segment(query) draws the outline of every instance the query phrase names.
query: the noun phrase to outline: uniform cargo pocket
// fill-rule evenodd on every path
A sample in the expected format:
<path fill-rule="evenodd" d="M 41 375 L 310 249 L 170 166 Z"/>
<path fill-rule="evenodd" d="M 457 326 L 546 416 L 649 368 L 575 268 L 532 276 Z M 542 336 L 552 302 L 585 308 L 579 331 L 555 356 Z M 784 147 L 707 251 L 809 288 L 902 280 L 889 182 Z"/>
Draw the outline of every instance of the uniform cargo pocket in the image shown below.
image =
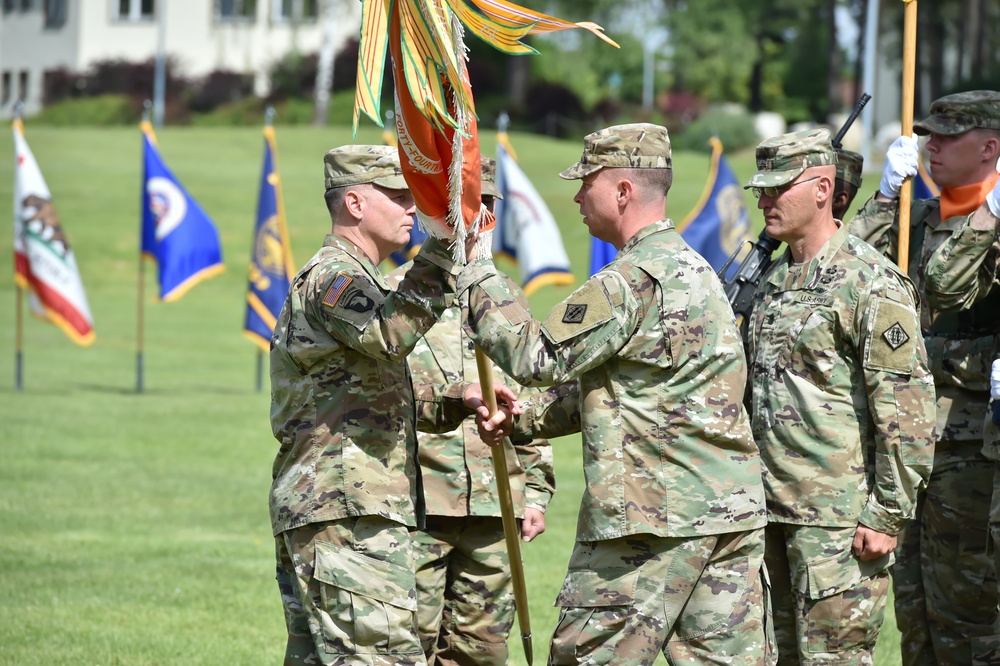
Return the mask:
<path fill-rule="evenodd" d="M 317 541 L 315 551 L 314 578 L 321 583 L 321 601 L 320 618 L 327 647 L 334 653 L 405 653 L 420 652 L 420 646 L 415 631 L 415 616 L 416 606 L 414 573 L 409 569 L 359 553 L 351 549 Z"/>
<path fill-rule="evenodd" d="M 612 639 L 623 631 L 630 608 L 634 602 L 636 583 L 640 569 L 612 569 L 608 570 L 573 570 L 568 573 L 555 604 L 562 609 L 558 626 L 552 640 L 551 655 L 553 663 L 578 663 L 610 643 Z"/>
<path fill-rule="evenodd" d="M 840 555 L 807 563 L 808 583 L 804 602 L 807 627 L 807 651 L 812 652 L 841 652 L 862 646 L 873 648 L 883 619 L 888 588 L 888 568 L 894 560 L 892 553 L 870 561 L 859 561 L 848 551 Z"/>
<path fill-rule="evenodd" d="M 615 569 L 611 570 L 575 570 L 568 573 L 554 606 L 563 607 L 596 608 L 616 606 L 631 606 L 634 600 L 636 582 L 638 577 L 639 569 Z"/>

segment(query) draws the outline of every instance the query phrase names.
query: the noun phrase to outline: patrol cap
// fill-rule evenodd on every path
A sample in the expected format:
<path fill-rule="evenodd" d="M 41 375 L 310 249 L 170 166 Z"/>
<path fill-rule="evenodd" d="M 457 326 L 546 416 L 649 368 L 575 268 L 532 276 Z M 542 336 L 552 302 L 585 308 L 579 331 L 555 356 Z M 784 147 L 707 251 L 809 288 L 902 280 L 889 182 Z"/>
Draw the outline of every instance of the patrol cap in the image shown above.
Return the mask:
<path fill-rule="evenodd" d="M 789 183 L 799 176 L 806 168 L 837 164 L 837 156 L 832 146 L 830 131 L 824 128 L 817 128 L 779 135 L 760 143 L 756 149 L 756 162 L 758 170 L 743 188 L 760 187 L 776 187 Z"/>
<path fill-rule="evenodd" d="M 1000 130 L 1000 92 L 985 90 L 963 92 L 945 96 L 932 103 L 928 117 L 914 124 L 913 129 L 917 135 L 926 135 L 933 133 L 944 135 L 958 135 L 977 128 Z"/>
<path fill-rule="evenodd" d="M 569 180 L 582 178 L 599 170 L 604 167 L 672 169 L 670 142 L 667 129 L 658 125 L 647 123 L 635 123 L 609 127 L 590 134 L 585 137 L 583 154 L 578 162 L 560 173 L 560 177 Z"/>
<path fill-rule="evenodd" d="M 330 150 L 324 157 L 325 185 L 327 190 L 347 186 L 368 183 L 391 189 L 409 189 L 403 176 L 396 147 L 377 145 L 347 145 Z"/>
<path fill-rule="evenodd" d="M 482 195 L 492 196 L 498 199 L 503 198 L 496 184 L 496 179 L 497 163 L 495 159 L 483 156 L 481 158 L 481 191 Z"/>
<path fill-rule="evenodd" d="M 863 164 L 863 155 L 852 151 L 842 149 L 836 150 L 837 158 L 837 167 L 836 178 L 849 183 L 853 186 L 857 188 L 861 187 Z"/>

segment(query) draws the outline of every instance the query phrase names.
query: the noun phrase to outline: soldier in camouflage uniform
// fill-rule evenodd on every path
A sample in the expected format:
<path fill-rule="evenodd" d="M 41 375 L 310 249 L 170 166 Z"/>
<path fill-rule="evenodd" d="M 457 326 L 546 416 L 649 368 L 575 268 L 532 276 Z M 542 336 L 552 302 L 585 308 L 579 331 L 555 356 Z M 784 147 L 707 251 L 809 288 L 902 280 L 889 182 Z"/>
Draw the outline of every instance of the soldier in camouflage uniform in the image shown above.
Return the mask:
<path fill-rule="evenodd" d="M 996 569 L 987 550 L 988 509 L 992 487 L 992 464 L 981 453 L 990 364 L 1000 351 L 1000 291 L 991 288 L 996 275 L 995 218 L 983 202 L 997 181 L 996 163 L 1000 150 L 1000 92 L 975 91 L 946 96 L 933 103 L 929 117 L 913 126 L 916 133 L 929 136 L 931 176 L 942 189 L 941 198 L 913 201 L 910 214 L 909 272 L 923 300 L 921 324 L 937 390 L 937 440 L 933 472 L 925 495 L 918 501 L 917 518 L 904 530 L 893 571 L 897 623 L 903 636 L 901 648 L 904 666 L 998 663 L 990 660 L 998 634 Z M 890 148 L 880 190 L 852 220 L 851 231 L 893 259 L 897 258 L 898 183 L 917 172 L 918 153 L 913 137 L 901 137 Z M 982 278 L 965 288 L 954 285 L 954 281 L 973 278 L 984 257 L 994 256 L 983 265 Z"/>
<path fill-rule="evenodd" d="M 863 156 L 855 152 L 843 149 L 836 149 L 837 159 L 837 167 L 834 196 L 832 202 L 833 215 L 835 219 L 844 220 L 847 213 L 857 194 L 862 182 Z"/>
<path fill-rule="evenodd" d="M 765 276 L 755 295 L 749 338 L 753 435 L 761 448 L 768 513 L 766 552 L 779 664 L 871 664 L 888 592 L 888 572 L 898 532 L 914 512 L 917 492 L 929 474 L 933 445 L 934 390 L 919 329 L 913 284 L 890 262 L 851 234 L 832 212 L 836 160 L 828 129 L 817 129 L 782 135 L 759 144 L 756 153 L 758 170 L 746 186 L 758 197 L 768 235 L 789 245 Z"/>
<path fill-rule="evenodd" d="M 419 453 L 427 511 L 427 527 L 412 532 L 417 592 L 418 631 L 428 665 L 506 666 L 508 659 L 507 641 L 514 617 L 513 587 L 490 450 L 479 436 L 472 420 L 465 421 L 459 429 L 443 434 L 419 433 Z M 443 384 L 478 381 L 474 344 L 461 324 L 467 317 L 457 299 L 416 345 L 408 358 L 411 374 L 428 383 Z M 515 514 L 522 519 L 521 536 L 527 542 L 545 530 L 544 513 L 555 488 L 551 446 L 545 441 L 521 443 L 506 451 Z M 482 202 L 492 211 L 493 199 L 500 196 L 495 183 L 496 160 L 482 157 Z M 408 262 L 386 276 L 391 284 L 403 277 L 410 266 Z M 507 285 L 527 310 L 527 302 L 520 289 L 508 279 Z M 494 373 L 494 383 L 512 383 L 498 371 Z"/>
<path fill-rule="evenodd" d="M 274 463 L 269 507 L 277 554 L 277 579 L 284 606 L 288 637 L 284 664 L 423 664 L 424 658 L 416 633 L 416 599 L 408 527 L 416 525 L 421 502 L 414 425 L 442 432 L 458 426 L 480 402 L 476 387 L 464 383 L 441 387 L 423 384 L 413 388 L 404 358 L 453 298 L 459 270 L 444 244 L 430 238 L 395 291 L 389 289 L 376 267 L 391 252 L 405 245 L 412 224 L 413 200 L 402 177 L 395 148 L 380 146 L 345 146 L 325 155 L 326 201 L 334 224 L 322 247 L 296 276 L 274 329 L 270 357 L 272 393 L 271 425 L 281 447 Z M 513 402 L 514 394 L 501 388 L 497 396 Z"/>
<path fill-rule="evenodd" d="M 562 610 L 551 644 L 549 664 L 652 664 L 661 651 L 670 663 L 766 664 L 770 655 L 761 569 L 765 516 L 759 456 L 741 400 L 746 378 L 745 361 L 736 322 L 714 270 L 683 241 L 663 212 L 673 175 L 667 129 L 647 123 L 610 127 L 585 137 L 582 160 L 559 175 L 582 181 L 576 200 L 591 234 L 618 247 L 617 257 L 554 309 L 542 323 L 523 309 L 487 260 L 475 261 L 460 278 L 459 293 L 468 288 L 473 336 L 491 358 L 520 383 L 540 386 L 569 381 L 562 408 L 527 409 L 517 425 L 526 435 L 547 436 L 582 431 L 585 488 L 569 570 L 556 603 Z"/>

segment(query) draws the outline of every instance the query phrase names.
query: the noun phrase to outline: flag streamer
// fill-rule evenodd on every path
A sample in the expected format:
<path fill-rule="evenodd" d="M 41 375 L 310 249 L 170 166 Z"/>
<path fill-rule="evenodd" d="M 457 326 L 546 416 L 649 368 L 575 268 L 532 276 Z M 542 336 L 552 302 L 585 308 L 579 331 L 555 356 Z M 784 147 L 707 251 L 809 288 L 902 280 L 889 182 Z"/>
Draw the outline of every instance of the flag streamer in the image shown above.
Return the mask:
<path fill-rule="evenodd" d="M 505 53 L 534 53 L 519 41 L 527 34 L 582 27 L 606 39 L 595 24 L 567 22 L 499 0 L 363 0 L 361 40 L 353 122 L 355 137 L 361 113 L 381 126 L 380 100 L 386 52 L 391 55 L 395 94 L 395 119 L 402 170 L 415 199 L 420 225 L 431 235 L 454 240 L 456 257 L 462 256 L 465 233 L 480 234 L 479 251 L 487 255 L 492 243 L 486 233 L 493 228 L 494 218 L 482 207 L 480 197 L 480 152 L 474 103 L 466 65 L 465 28 Z"/>

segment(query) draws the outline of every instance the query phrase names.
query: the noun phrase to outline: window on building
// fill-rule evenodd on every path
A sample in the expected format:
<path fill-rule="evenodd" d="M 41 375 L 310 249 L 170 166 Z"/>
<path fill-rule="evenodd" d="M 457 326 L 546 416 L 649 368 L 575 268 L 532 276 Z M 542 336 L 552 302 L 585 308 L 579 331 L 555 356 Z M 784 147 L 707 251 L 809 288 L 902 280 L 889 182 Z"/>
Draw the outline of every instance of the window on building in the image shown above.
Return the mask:
<path fill-rule="evenodd" d="M 21 11 L 30 11 L 32 8 L 33 0 L 20 0 L 20 7 Z"/>
<path fill-rule="evenodd" d="M 257 4 L 256 0 L 216 0 L 215 5 L 216 8 L 215 13 L 217 20 L 224 21 L 253 21 L 256 15 L 256 10 Z"/>
<path fill-rule="evenodd" d="M 28 95 L 29 75 L 29 70 L 23 70 L 19 73 L 18 80 L 17 98 L 23 100 L 27 100 Z"/>
<path fill-rule="evenodd" d="M 120 21 L 130 21 L 151 20 L 155 18 L 155 4 L 154 0 L 113 0 L 112 6 L 113 10 L 113 18 Z"/>
<path fill-rule="evenodd" d="M 310 22 L 317 20 L 318 10 L 318 0 L 274 0 L 272 16 L 276 22 Z"/>
<path fill-rule="evenodd" d="M 12 12 L 15 8 L 15 0 L 2 0 L 2 10 L 4 14 Z"/>
<path fill-rule="evenodd" d="M 60 27 L 65 23 L 66 17 L 66 0 L 44 0 L 45 20 L 45 28 L 55 28 Z"/>
<path fill-rule="evenodd" d="M 12 78 L 11 71 L 7 70 L 4 70 L 0 79 L 0 105 L 6 105 L 10 102 L 11 94 L 11 88 Z"/>

